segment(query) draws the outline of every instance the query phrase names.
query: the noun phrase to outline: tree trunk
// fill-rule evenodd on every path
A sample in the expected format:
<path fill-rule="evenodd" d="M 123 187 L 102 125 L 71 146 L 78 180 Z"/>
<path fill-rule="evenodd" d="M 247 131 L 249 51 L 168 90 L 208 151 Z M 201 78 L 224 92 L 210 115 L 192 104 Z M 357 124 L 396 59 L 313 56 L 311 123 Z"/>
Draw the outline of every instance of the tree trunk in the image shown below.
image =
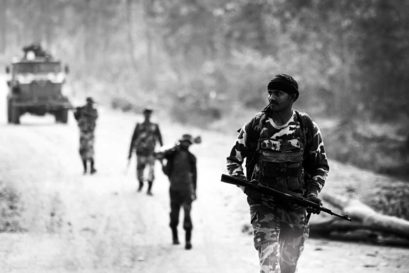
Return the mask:
<path fill-rule="evenodd" d="M 1 0 L 0 3 L 0 53 L 4 54 L 6 52 L 7 40 L 7 19 L 6 17 L 8 8 L 7 1 L 9 0 Z"/>
<path fill-rule="evenodd" d="M 127 35 L 128 41 L 129 47 L 128 45 L 130 60 L 131 64 L 135 71 L 138 71 L 138 63 L 135 57 L 134 53 L 135 45 L 133 33 L 134 32 L 133 23 L 133 1 L 131 0 L 127 0 L 125 8 L 126 8 L 127 28 Z"/>
<path fill-rule="evenodd" d="M 343 212 L 351 217 L 352 222 L 340 221 L 335 218 L 322 218 L 321 221 L 312 222 L 310 226 L 313 229 L 322 233 L 329 233 L 332 231 L 337 231 L 356 230 L 360 229 L 373 231 L 377 231 L 409 239 L 409 221 L 392 216 L 384 215 L 376 212 L 370 207 L 355 199 L 349 199 L 339 196 L 330 195 L 324 192 L 322 195 L 323 200 L 336 207 L 342 209 Z"/>

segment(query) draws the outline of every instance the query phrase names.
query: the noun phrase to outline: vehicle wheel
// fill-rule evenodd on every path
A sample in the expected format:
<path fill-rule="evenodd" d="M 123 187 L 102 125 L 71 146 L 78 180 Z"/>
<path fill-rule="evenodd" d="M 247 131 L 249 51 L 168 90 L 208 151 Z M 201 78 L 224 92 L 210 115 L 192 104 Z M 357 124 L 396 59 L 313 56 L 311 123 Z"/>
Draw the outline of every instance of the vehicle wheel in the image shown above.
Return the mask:
<path fill-rule="evenodd" d="M 16 124 L 20 124 L 20 112 L 19 108 L 15 106 L 11 106 L 10 108 L 11 116 L 11 123 Z"/>
<path fill-rule="evenodd" d="M 59 123 L 60 122 L 60 118 L 59 111 L 55 112 L 53 114 L 55 118 L 55 122 Z"/>
<path fill-rule="evenodd" d="M 66 124 L 68 120 L 68 111 L 66 110 L 60 110 L 55 113 L 55 118 L 56 122 L 61 123 L 62 123 Z"/>
<path fill-rule="evenodd" d="M 59 114 L 59 121 L 62 123 L 66 124 L 68 121 L 68 110 L 61 110 Z"/>

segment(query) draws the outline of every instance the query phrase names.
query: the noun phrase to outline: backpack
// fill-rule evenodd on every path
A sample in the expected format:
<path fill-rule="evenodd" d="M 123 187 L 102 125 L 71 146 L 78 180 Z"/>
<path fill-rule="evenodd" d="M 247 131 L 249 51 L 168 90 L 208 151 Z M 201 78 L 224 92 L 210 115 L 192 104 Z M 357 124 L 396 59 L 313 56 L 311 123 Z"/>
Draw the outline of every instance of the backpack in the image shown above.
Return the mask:
<path fill-rule="evenodd" d="M 173 161 L 176 153 L 179 151 L 178 146 L 176 146 L 172 148 L 168 151 L 170 152 L 166 159 L 166 163 L 162 163 L 162 170 L 165 175 L 169 177 L 171 175 L 172 171 Z M 196 164 L 194 155 L 189 151 L 188 152 L 189 156 L 188 160 L 192 167 L 193 166 Z"/>

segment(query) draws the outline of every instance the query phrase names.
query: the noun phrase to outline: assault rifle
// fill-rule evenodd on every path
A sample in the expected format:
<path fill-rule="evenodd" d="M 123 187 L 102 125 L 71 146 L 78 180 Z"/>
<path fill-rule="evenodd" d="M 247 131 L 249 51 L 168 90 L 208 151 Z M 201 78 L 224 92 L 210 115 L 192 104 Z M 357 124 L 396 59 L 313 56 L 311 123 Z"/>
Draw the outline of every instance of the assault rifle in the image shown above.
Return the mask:
<path fill-rule="evenodd" d="M 310 208 L 316 211 L 323 212 L 340 218 L 351 222 L 351 218 L 347 215 L 341 215 L 333 212 L 329 209 L 322 206 L 306 199 L 287 192 L 282 192 L 278 190 L 265 186 L 261 185 L 258 183 L 253 183 L 246 180 L 224 174 L 221 175 L 221 181 L 227 183 L 250 188 L 259 192 L 274 196 L 275 197 L 301 206 L 306 208 Z"/>

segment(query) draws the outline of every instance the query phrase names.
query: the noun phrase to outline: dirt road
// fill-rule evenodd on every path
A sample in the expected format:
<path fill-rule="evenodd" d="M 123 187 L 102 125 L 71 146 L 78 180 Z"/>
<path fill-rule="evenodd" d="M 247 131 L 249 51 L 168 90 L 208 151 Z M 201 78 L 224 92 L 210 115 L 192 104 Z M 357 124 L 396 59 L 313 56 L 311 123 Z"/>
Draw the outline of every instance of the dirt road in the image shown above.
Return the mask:
<path fill-rule="evenodd" d="M 0 181 L 19 193 L 21 215 L 19 224 L 24 231 L 16 233 L 0 233 L 0 272 L 32 273 L 39 272 L 144 272 L 148 273 L 165 272 L 169 273 L 258 272 L 257 254 L 252 246 L 252 237 L 242 233 L 242 226 L 249 221 L 243 194 L 237 189 L 219 182 L 220 174 L 224 171 L 224 161 L 234 137 L 192 129 L 194 134 L 201 134 L 204 142 L 191 150 L 197 155 L 199 164 L 198 199 L 193 205 L 194 232 L 193 237 L 193 250 L 187 252 L 182 246 L 172 246 L 168 224 L 169 204 L 167 179 L 157 167 L 157 179 L 153 187 L 154 197 L 149 197 L 144 193 L 136 193 L 135 162 L 126 170 L 126 156 L 131 133 L 137 117 L 100 108 L 100 117 L 96 133 L 96 166 L 99 172 L 93 176 L 84 176 L 78 154 L 78 130 L 71 116 L 68 125 L 55 124 L 52 117 L 39 118 L 25 115 L 20 126 L 6 125 L 4 114 L 0 114 Z M 307 243 L 298 273 L 315 272 L 407 272 L 409 258 L 407 249 L 379 247 L 354 243 L 345 243 L 311 239 Z M 187 129 L 164 121 L 162 128 L 166 145 L 170 146 Z M 0 100 L 4 110 L 4 95 Z"/>

